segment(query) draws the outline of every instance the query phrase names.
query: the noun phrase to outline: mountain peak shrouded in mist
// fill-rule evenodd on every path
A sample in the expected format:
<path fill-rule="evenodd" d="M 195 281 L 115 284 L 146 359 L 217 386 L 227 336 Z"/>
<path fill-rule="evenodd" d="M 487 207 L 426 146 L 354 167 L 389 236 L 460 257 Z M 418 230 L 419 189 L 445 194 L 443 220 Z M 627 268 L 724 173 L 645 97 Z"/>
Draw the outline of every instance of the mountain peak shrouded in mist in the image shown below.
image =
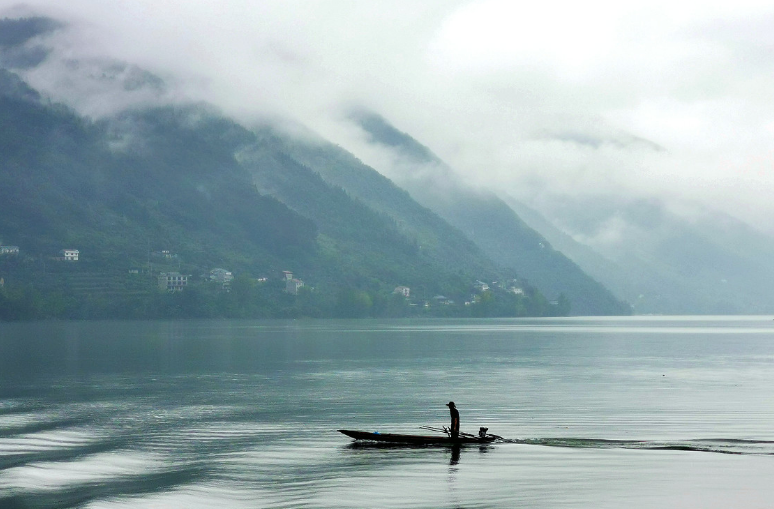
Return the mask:
<path fill-rule="evenodd" d="M 370 142 L 393 148 L 399 149 L 399 155 L 407 158 L 418 164 L 442 163 L 439 159 L 426 147 L 406 133 L 400 131 L 381 116 L 374 112 L 361 109 L 351 114 L 351 118 L 368 134 Z"/>
<path fill-rule="evenodd" d="M 35 16 L 31 17 L 14 19 L 6 18 L 0 19 L 0 66 L 14 69 L 25 69 L 35 67 L 48 57 L 50 49 L 36 42 L 37 38 L 51 33 L 64 26 L 60 22 L 48 17 Z"/>
<path fill-rule="evenodd" d="M 545 215 L 542 201 L 564 194 L 621 196 L 693 202 L 732 215 L 765 232 L 774 232 L 771 200 L 767 194 L 774 177 L 768 169 L 772 114 L 768 52 L 774 17 L 765 1 L 742 0 L 729 9 L 720 4 L 675 6 L 641 0 L 616 4 L 596 2 L 575 10 L 572 17 L 559 20 L 555 4 L 524 6 L 498 0 L 479 2 L 419 2 L 396 10 L 387 3 L 264 1 L 259 4 L 237 0 L 226 9 L 205 0 L 191 0 L 184 6 L 148 0 L 125 1 L 120 7 L 93 0 L 28 0 L 23 8 L 14 0 L 0 0 L 0 16 L 23 15 L 34 22 L 14 20 L 21 35 L 9 35 L 6 50 L 44 49 L 41 55 L 24 63 L 23 77 L 45 96 L 97 119 L 133 106 L 207 101 L 246 125 L 265 118 L 285 118 L 306 126 L 380 170 L 360 130 L 351 130 L 349 114 L 354 104 L 390 119 L 453 168 L 465 182 L 516 197 Z M 159 77 L 166 85 L 163 92 L 128 70 L 118 72 L 98 63 L 125 62 Z M 74 75 L 67 62 L 78 62 L 81 67 Z M 51 27 L 51 19 L 61 20 L 58 30 Z"/>
<path fill-rule="evenodd" d="M 36 37 L 50 33 L 63 26 L 63 24 L 51 18 L 39 16 L 20 18 L 15 19 L 9 18 L 0 19 L 0 48 L 5 49 L 21 46 Z"/>
<path fill-rule="evenodd" d="M 75 27 L 50 17 L 40 16 L 30 16 L 22 18 L 5 18 L 0 21 L 0 67 L 20 73 L 43 96 L 56 102 L 64 102 L 81 113 L 96 117 L 108 116 L 131 107 L 160 106 L 170 102 L 163 97 L 169 90 L 164 80 L 157 75 L 135 64 L 94 51 L 80 52 L 70 47 L 81 34 L 83 27 Z"/>

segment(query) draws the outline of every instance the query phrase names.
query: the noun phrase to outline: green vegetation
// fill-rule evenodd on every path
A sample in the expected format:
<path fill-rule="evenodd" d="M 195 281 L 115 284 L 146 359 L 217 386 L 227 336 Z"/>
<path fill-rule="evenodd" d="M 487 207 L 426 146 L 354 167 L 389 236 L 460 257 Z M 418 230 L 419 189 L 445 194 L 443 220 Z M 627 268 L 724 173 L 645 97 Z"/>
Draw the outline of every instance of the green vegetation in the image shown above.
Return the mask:
<path fill-rule="evenodd" d="M 399 192 L 403 208 L 415 218 L 406 222 L 330 183 L 297 159 L 281 144 L 275 144 L 202 106 L 129 111 L 110 119 L 93 122 L 60 105 L 46 104 L 16 76 L 0 69 L 0 242 L 20 246 L 20 255 L 0 255 L 0 320 L 51 319 L 236 317 L 241 318 L 455 316 L 505 316 L 566 314 L 531 287 L 518 299 L 502 291 L 470 304 L 475 279 L 515 277 L 491 263 L 472 243 L 433 214 L 413 203 L 405 192 Z M 189 276 L 185 290 L 171 293 L 158 288 L 158 273 L 174 271 Z M 295 296 L 285 292 L 282 270 L 291 270 L 306 283 Z M 210 269 L 224 267 L 237 276 L 227 287 L 208 279 Z M 81 258 L 75 263 L 57 259 L 64 248 L 79 249 Z M 412 299 L 392 294 L 398 284 L 412 287 Z M 442 303 L 432 299 L 440 294 L 450 298 Z"/>
<path fill-rule="evenodd" d="M 144 273 L 111 274 L 81 271 L 75 262 L 53 262 L 61 265 L 44 273 L 2 260 L 0 271 L 13 274 L 17 283 L 6 283 L 0 290 L 0 321 L 46 319 L 96 319 L 119 318 L 126 319 L 185 318 L 327 318 L 471 317 L 565 316 L 570 313 L 569 302 L 561 299 L 558 303 L 550 303 L 532 287 L 523 295 L 515 295 L 499 289 L 465 294 L 469 301 L 408 299 L 401 295 L 383 291 L 369 291 L 351 287 L 329 288 L 302 287 L 296 296 L 286 293 L 283 280 L 257 280 L 244 274 L 236 277 L 225 290 L 222 284 L 201 278 L 192 280 L 181 292 L 167 292 L 158 288 L 155 275 Z M 34 267 L 40 262 L 28 260 Z M 16 265 L 15 271 L 8 265 Z"/>

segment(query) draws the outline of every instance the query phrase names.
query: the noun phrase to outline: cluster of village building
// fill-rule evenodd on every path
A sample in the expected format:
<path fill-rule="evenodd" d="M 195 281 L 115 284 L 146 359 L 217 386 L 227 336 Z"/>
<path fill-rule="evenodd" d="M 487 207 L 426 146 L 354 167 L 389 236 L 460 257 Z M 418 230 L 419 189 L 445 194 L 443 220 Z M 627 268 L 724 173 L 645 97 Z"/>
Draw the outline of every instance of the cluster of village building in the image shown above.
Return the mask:
<path fill-rule="evenodd" d="M 182 274 L 178 272 L 161 272 L 158 276 L 158 287 L 169 292 L 182 291 L 188 284 L 190 275 Z M 232 272 L 222 268 L 215 268 L 210 271 L 208 279 L 221 285 L 224 290 L 228 291 L 234 278 Z M 294 277 L 291 271 L 283 271 L 283 279 L 285 282 L 285 291 L 290 294 L 297 295 L 300 288 L 304 286 L 303 281 Z M 260 282 L 266 281 L 266 278 L 258 278 Z"/>
<path fill-rule="evenodd" d="M 477 280 L 474 285 L 474 289 L 478 293 L 471 295 L 470 299 L 463 302 L 466 307 L 474 304 L 480 300 L 480 294 L 491 289 L 487 283 Z M 512 281 L 501 283 L 495 282 L 491 283 L 501 288 L 507 292 L 517 295 L 524 295 L 524 290 L 518 284 L 518 280 L 510 280 Z M 437 295 L 432 298 L 432 303 L 436 305 L 453 305 L 455 301 L 442 295 Z M 394 289 L 393 294 L 401 295 L 409 300 L 411 293 L 410 286 L 398 286 Z M 431 305 L 429 301 L 424 302 L 425 308 Z"/>
<path fill-rule="evenodd" d="M 188 286 L 191 275 L 174 272 L 160 272 L 157 277 L 158 289 L 170 292 L 179 292 Z M 223 290 L 228 291 L 234 278 L 232 272 L 222 268 L 216 268 L 209 271 L 208 280 L 221 285 Z M 285 285 L 285 292 L 296 296 L 300 288 L 304 287 L 304 281 L 294 277 L 292 272 L 283 270 L 283 278 Z M 62 249 L 57 256 L 52 258 L 59 261 L 75 262 L 79 260 L 80 253 L 78 249 Z M 491 289 L 487 283 L 477 280 L 474 285 L 477 294 L 472 295 L 470 299 L 464 302 L 466 306 L 474 304 L 479 300 L 480 294 Z M 524 294 L 523 290 L 518 284 L 518 280 L 512 280 L 507 283 L 493 283 L 506 291 L 517 295 Z M 20 251 L 18 246 L 0 245 L 0 255 L 19 255 Z M 431 299 L 434 305 L 453 305 L 454 301 L 442 295 L 437 295 Z M 411 289 L 407 286 L 396 286 L 393 292 L 407 299 L 411 298 Z M 177 258 L 177 255 L 167 250 L 152 253 L 153 255 L 167 259 Z M 132 269 L 129 273 L 139 273 L 139 269 Z M 4 280 L 0 277 L 0 286 L 4 285 Z M 424 306 L 429 306 L 431 302 L 424 302 Z M 265 281 L 266 277 L 259 280 Z"/>
<path fill-rule="evenodd" d="M 159 289 L 171 292 L 182 291 L 188 284 L 190 275 L 184 274 L 177 272 L 160 272 L 157 279 Z M 228 291 L 230 287 L 230 283 L 234 278 L 232 272 L 222 268 L 216 268 L 211 270 L 208 276 L 208 280 L 219 284 L 224 290 Z"/>
<path fill-rule="evenodd" d="M 158 272 L 157 281 L 159 289 L 175 292 L 181 291 L 188 286 L 191 275 L 174 272 Z M 224 290 L 228 290 L 231 282 L 234 278 L 232 272 L 222 268 L 216 268 L 209 271 L 208 280 L 220 284 Z M 283 278 L 286 292 L 294 295 L 298 295 L 298 290 L 304 286 L 304 281 L 293 277 L 293 273 L 289 271 L 283 271 Z M 55 256 L 50 258 L 57 261 L 79 262 L 80 253 L 79 249 L 63 249 Z M 0 255 L 15 256 L 20 254 L 20 247 L 10 245 L 0 245 Z M 159 257 L 168 260 L 177 259 L 177 255 L 168 250 L 162 250 L 151 254 L 155 257 Z M 140 274 L 140 269 L 130 269 L 129 273 Z M 259 280 L 265 281 L 266 277 Z"/>

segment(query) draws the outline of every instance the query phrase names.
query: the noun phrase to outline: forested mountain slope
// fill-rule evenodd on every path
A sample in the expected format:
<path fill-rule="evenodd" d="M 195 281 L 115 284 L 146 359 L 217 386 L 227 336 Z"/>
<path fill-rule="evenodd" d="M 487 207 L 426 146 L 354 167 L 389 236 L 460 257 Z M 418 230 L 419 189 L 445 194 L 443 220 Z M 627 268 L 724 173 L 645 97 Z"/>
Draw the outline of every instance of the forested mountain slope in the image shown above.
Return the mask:
<path fill-rule="evenodd" d="M 390 222 L 400 236 L 399 243 L 411 239 L 412 247 L 437 263 L 454 271 L 461 269 L 478 274 L 482 278 L 493 278 L 500 271 L 478 246 L 432 211 L 420 205 L 405 191 L 373 169 L 364 164 L 348 152 L 321 139 L 311 142 L 307 139 L 293 138 L 267 126 L 256 129 L 259 142 L 240 155 L 240 159 L 253 173 L 260 188 L 281 196 L 285 203 L 298 203 L 297 207 L 306 208 L 310 205 L 293 198 L 298 184 L 291 176 L 300 177 L 319 186 L 329 186 L 343 192 Z M 339 221 L 349 221 L 351 216 L 347 214 L 338 217 Z M 278 171 L 265 171 L 270 167 L 275 169 L 283 165 L 285 169 Z"/>
<path fill-rule="evenodd" d="M 0 224 L 4 241 L 22 246 L 25 252 L 40 256 L 50 256 L 63 247 L 74 246 L 93 256 L 95 263 L 123 263 L 128 266 L 146 261 L 149 249 L 171 249 L 189 259 L 205 265 L 234 262 L 232 253 L 248 249 L 255 254 L 255 264 L 277 265 L 286 256 L 303 258 L 315 248 L 316 225 L 274 199 L 260 195 L 251 184 L 250 177 L 234 160 L 232 152 L 249 138 L 250 133 L 225 120 L 200 114 L 196 109 L 160 109 L 129 113 L 109 122 L 94 123 L 59 105 L 48 105 L 36 99 L 36 93 L 2 70 L 3 81 L 15 84 L 0 96 Z"/>
<path fill-rule="evenodd" d="M 421 219 L 405 223 L 326 180 L 260 132 L 256 134 L 203 105 L 133 109 L 95 122 L 63 106 L 48 102 L 12 73 L 0 70 L 0 243 L 19 246 L 21 256 L 0 258 L 0 275 L 5 281 L 4 299 L 12 289 L 28 316 L 95 317 L 132 316 L 402 316 L 410 312 L 409 300 L 392 298 L 392 289 L 403 284 L 412 288 L 412 299 L 429 299 L 442 293 L 459 304 L 441 309 L 445 315 L 465 312 L 461 300 L 470 299 L 474 280 L 506 277 L 513 273 L 499 268 L 465 237 L 383 178 L 379 182 L 401 199 L 401 209 Z M 174 269 L 204 283 L 169 298 L 155 295 L 154 273 Z M 216 294 L 216 287 L 206 285 L 208 270 L 223 266 L 242 278 L 242 293 Z M 285 294 L 281 278 L 284 269 L 305 280 L 306 290 L 297 297 Z M 82 255 L 77 265 L 55 262 L 60 249 L 77 248 Z M 141 286 L 127 284 L 125 274 L 139 271 L 147 279 Z M 520 305 L 518 312 L 545 313 L 549 308 Z M 510 304 L 492 313 L 518 313 Z M 168 253 L 172 261 L 153 258 L 159 252 Z M 530 287 L 530 299 L 541 295 Z M 120 293 L 131 285 L 132 295 Z M 255 278 L 268 281 L 256 287 Z"/>

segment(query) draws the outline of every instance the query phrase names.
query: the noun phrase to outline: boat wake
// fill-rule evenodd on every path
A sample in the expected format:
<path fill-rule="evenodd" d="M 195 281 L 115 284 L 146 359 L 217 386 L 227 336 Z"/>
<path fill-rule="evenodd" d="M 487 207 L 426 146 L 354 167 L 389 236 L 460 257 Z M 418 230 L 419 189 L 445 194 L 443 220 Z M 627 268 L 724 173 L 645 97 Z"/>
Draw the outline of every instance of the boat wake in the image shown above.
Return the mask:
<path fill-rule="evenodd" d="M 720 438 L 714 439 L 698 439 L 671 441 L 659 441 L 617 440 L 577 438 L 555 438 L 502 439 L 498 443 L 508 443 L 554 447 L 606 449 L 630 449 L 705 452 L 723 454 L 750 455 L 774 455 L 774 441 L 731 439 Z"/>

